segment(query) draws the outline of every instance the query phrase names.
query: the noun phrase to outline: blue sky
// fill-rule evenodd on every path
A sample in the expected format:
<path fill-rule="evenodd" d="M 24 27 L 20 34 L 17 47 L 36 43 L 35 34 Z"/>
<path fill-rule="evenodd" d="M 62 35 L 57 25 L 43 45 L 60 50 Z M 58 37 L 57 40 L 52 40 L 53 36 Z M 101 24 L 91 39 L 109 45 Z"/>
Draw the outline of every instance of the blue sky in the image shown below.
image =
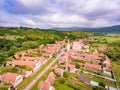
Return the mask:
<path fill-rule="evenodd" d="M 75 26 L 82 27 L 100 27 L 116 25 L 120 25 L 120 0 L 0 0 L 0 26 L 22 26 L 33 27 L 44 28 L 63 27 L 71 27 Z"/>

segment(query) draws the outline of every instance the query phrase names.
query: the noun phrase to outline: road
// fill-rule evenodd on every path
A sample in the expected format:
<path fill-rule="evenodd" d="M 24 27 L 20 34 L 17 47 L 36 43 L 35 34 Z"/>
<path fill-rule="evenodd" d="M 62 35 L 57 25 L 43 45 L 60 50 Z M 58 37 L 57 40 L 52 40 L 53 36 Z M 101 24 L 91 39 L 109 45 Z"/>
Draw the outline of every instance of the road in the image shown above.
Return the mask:
<path fill-rule="evenodd" d="M 61 51 L 58 55 L 57 53 L 57 56 L 45 69 L 40 73 L 39 74 L 27 87 L 23 90 L 30 90 L 35 83 L 39 80 L 39 77 L 40 79 L 42 75 L 43 76 L 47 70 L 51 67 L 52 67 L 52 66 L 63 53 L 64 51 L 64 49 L 61 49 Z"/>

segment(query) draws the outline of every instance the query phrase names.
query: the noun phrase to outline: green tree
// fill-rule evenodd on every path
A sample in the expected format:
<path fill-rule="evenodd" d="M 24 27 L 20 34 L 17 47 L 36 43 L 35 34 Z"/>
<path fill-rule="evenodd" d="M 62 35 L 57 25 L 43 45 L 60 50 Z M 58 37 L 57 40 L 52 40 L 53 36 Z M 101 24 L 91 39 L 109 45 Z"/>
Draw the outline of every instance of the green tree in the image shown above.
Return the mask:
<path fill-rule="evenodd" d="M 63 75 L 64 78 L 68 78 L 69 76 L 67 72 L 64 72 Z"/>
<path fill-rule="evenodd" d="M 105 83 L 101 82 L 99 82 L 99 84 L 100 86 L 105 87 Z"/>
<path fill-rule="evenodd" d="M 77 62 L 75 66 L 78 70 L 80 67 L 80 66 Z"/>

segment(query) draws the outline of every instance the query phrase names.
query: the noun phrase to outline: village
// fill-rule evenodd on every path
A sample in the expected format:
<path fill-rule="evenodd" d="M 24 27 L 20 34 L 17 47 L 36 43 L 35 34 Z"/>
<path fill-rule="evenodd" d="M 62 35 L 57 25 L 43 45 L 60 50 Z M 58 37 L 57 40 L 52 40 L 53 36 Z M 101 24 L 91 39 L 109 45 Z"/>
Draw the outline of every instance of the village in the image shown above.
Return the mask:
<path fill-rule="evenodd" d="M 5 65 L 1 68 L 4 68 L 8 66 L 15 67 L 19 68 L 19 72 L 17 73 L 8 72 L 4 73 L 1 75 L 0 76 L 1 83 L 4 82 L 10 83 L 11 87 L 9 87 L 9 90 L 17 90 L 17 85 L 18 85 L 22 82 L 24 82 L 24 79 L 28 77 L 34 73 L 37 72 L 38 69 L 50 59 L 53 57 L 56 57 L 57 62 L 54 66 L 50 67 L 51 72 L 49 74 L 45 80 L 40 81 L 36 88 L 39 90 L 60 90 L 60 89 L 62 85 L 63 84 L 70 87 L 72 86 L 68 83 L 71 82 L 73 88 L 77 90 L 82 89 L 80 88 L 84 87 L 84 90 L 89 90 L 87 89 L 92 90 L 92 87 L 101 87 L 106 90 L 117 90 L 116 85 L 115 86 L 116 81 L 112 72 L 112 69 L 111 62 L 107 55 L 98 52 L 97 49 L 90 53 L 90 45 L 86 39 L 78 39 L 78 40 L 70 42 L 69 43 L 69 39 L 67 42 L 63 41 L 56 41 L 56 43 L 54 44 L 41 45 L 36 49 L 34 50 L 30 49 L 18 54 L 15 54 L 10 61 L 7 61 Z M 101 50 L 105 50 L 105 48 L 103 47 L 98 48 Z M 39 52 L 40 50 L 40 55 L 38 55 L 35 53 L 33 52 Z M 30 90 L 28 89 L 23 89 L 26 90 Z M 85 88 L 84 86 L 86 86 L 86 89 Z M 29 82 L 30 83 L 33 81 Z"/>

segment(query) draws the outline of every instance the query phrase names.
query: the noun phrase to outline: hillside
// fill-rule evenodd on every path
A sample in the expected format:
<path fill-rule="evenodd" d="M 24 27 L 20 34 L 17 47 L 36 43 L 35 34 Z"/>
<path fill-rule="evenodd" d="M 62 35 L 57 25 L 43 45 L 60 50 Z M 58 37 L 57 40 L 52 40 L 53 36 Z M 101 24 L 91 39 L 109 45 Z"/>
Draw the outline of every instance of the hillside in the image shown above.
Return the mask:
<path fill-rule="evenodd" d="M 52 28 L 53 30 L 57 30 L 70 31 L 86 31 L 95 32 L 99 32 L 112 33 L 120 33 L 120 25 L 115 25 L 117 26 L 104 27 L 97 28 L 93 28 L 79 27 L 75 27 L 61 28 Z"/>

